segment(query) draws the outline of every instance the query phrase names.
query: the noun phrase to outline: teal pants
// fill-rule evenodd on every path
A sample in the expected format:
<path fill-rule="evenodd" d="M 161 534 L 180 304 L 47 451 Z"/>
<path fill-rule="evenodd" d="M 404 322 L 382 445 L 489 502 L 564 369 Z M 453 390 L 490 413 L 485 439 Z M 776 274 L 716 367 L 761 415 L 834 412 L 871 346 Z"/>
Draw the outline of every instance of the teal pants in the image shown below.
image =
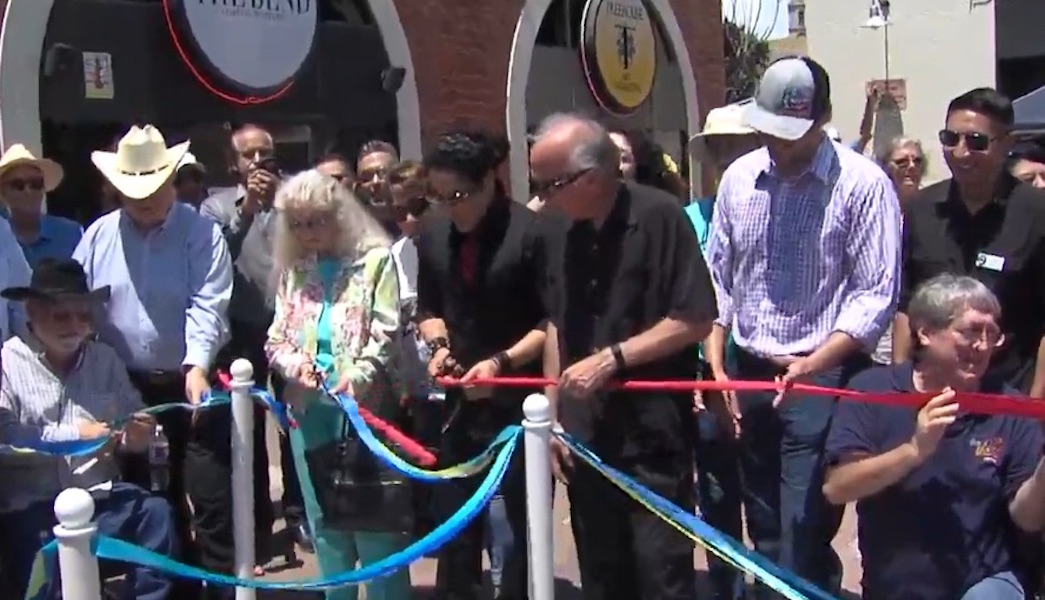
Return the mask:
<path fill-rule="evenodd" d="M 339 407 L 313 399 L 304 414 L 295 413 L 300 428 L 291 430 L 290 438 L 294 461 L 299 479 L 307 518 L 314 535 L 318 563 L 323 577 L 354 570 L 358 565 L 368 565 L 399 551 L 409 544 L 409 538 L 406 534 L 358 532 L 331 529 L 324 526 L 322 510 L 318 502 L 305 458 L 305 450 L 322 445 L 340 437 L 345 417 Z M 405 568 L 384 578 L 367 583 L 366 600 L 410 600 L 412 595 L 409 570 Z M 358 600 L 358 588 L 353 585 L 326 592 L 326 600 Z"/>

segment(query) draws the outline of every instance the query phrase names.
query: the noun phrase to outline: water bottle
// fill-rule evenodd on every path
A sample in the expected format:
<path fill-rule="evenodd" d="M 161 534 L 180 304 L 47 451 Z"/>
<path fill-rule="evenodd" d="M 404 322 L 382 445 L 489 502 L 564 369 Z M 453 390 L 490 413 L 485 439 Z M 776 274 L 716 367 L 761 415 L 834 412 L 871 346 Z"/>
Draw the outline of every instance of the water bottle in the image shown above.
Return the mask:
<path fill-rule="evenodd" d="M 148 452 L 151 480 L 150 491 L 159 494 L 165 493 L 168 487 L 170 470 L 169 461 L 169 441 L 163 431 L 162 425 L 157 425 L 149 444 Z"/>

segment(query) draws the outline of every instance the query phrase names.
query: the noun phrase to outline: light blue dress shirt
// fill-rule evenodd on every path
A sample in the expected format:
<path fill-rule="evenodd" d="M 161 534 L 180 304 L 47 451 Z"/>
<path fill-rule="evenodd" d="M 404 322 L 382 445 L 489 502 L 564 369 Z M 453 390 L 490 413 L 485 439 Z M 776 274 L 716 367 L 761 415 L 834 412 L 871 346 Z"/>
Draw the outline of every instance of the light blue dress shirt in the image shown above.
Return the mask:
<path fill-rule="evenodd" d="M 0 289 L 29 286 L 31 276 L 31 269 L 14 235 L 9 223 L 4 219 L 0 219 Z M 26 324 L 26 318 L 22 302 L 9 301 L 0 297 L 0 343 L 13 335 L 27 333 Z"/>
<path fill-rule="evenodd" d="M 111 289 L 111 297 L 99 322 L 99 337 L 113 347 L 131 369 L 174 371 L 190 366 L 209 368 L 218 350 L 229 337 L 227 311 L 233 288 L 232 265 L 228 248 L 218 226 L 189 206 L 175 202 L 163 225 L 147 232 L 140 230 L 121 209 L 97 219 L 88 229 L 73 255 L 84 267 L 92 289 L 108 285 Z"/>
<path fill-rule="evenodd" d="M 67 218 L 51 215 L 42 215 L 38 235 L 35 241 L 29 242 L 18 240 L 26 259 L 34 269 L 41 259 L 47 258 L 64 259 L 70 258 L 83 236 L 83 229 L 80 224 Z"/>

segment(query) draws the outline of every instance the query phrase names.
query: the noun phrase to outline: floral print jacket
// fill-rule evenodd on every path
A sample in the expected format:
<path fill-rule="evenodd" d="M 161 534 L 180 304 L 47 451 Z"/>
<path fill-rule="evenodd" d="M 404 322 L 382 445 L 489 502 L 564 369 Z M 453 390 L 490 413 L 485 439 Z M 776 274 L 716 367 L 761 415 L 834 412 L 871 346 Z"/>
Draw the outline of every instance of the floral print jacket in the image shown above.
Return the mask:
<path fill-rule="evenodd" d="M 370 389 L 384 377 L 378 371 L 384 369 L 391 381 L 396 381 L 395 351 L 401 326 L 400 319 L 398 281 L 395 265 L 388 248 L 374 248 L 355 261 L 345 259 L 335 280 L 330 310 L 331 342 L 338 377 L 350 376 L 352 394 L 361 399 L 379 391 Z M 276 294 L 274 321 L 270 327 L 265 348 L 270 364 L 289 381 L 296 381 L 303 364 L 314 361 L 318 350 L 318 325 L 324 302 L 324 286 L 315 259 L 310 259 L 281 273 Z"/>

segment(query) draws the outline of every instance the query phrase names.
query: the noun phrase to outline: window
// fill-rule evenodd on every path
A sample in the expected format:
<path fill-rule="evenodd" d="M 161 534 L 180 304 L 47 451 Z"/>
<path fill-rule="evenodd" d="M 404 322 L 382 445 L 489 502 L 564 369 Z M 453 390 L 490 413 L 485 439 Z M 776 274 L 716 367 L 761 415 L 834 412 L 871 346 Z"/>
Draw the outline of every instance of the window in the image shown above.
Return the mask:
<path fill-rule="evenodd" d="M 318 7 L 320 21 L 328 21 L 345 22 L 354 25 L 374 26 L 375 22 L 369 7 L 367 0 L 319 0 Z"/>
<path fill-rule="evenodd" d="M 788 5 L 789 23 L 789 32 L 793 35 L 805 35 L 806 31 L 805 16 L 805 9 L 804 2 L 798 1 L 793 1 Z"/>

